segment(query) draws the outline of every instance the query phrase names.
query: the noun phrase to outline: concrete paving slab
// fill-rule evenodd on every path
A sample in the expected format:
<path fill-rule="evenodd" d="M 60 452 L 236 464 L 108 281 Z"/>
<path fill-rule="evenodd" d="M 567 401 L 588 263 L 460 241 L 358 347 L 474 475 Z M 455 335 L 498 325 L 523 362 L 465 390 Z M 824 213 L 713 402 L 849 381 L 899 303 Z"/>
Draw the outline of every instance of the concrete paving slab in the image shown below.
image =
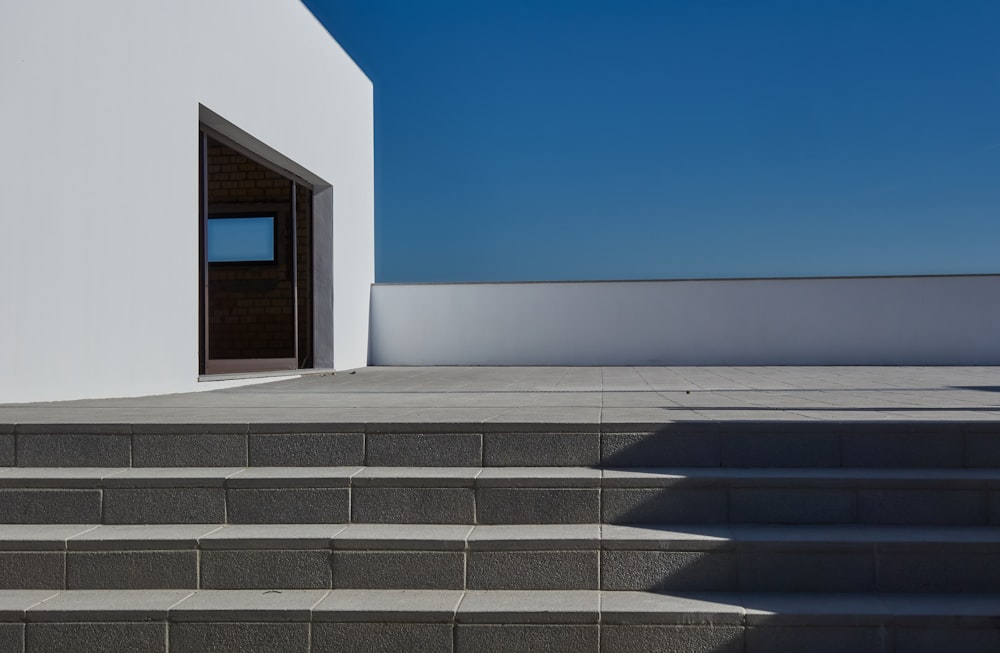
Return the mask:
<path fill-rule="evenodd" d="M 674 550 L 701 551 L 732 549 L 734 545 L 733 527 L 722 525 L 693 525 L 687 526 L 665 525 L 610 525 L 606 524 L 601 527 L 601 548 L 610 549 Z"/>
<path fill-rule="evenodd" d="M 357 466 L 344 466 L 340 467 L 262 467 L 239 470 L 226 478 L 226 486 L 232 488 L 254 488 L 291 487 L 314 488 L 319 487 L 330 488 L 350 486 L 352 477 L 361 472 L 362 468 Z"/>
<path fill-rule="evenodd" d="M 27 610 L 58 595 L 59 591 L 47 590 L 4 590 L 0 595 L 0 621 L 18 621 L 22 620 Z"/>
<path fill-rule="evenodd" d="M 103 478 L 102 486 L 112 488 L 139 488 L 162 487 L 176 488 L 183 487 L 222 487 L 227 479 L 244 470 L 242 467 L 138 467 L 127 469 Z"/>
<path fill-rule="evenodd" d="M 147 550 L 194 549 L 200 539 L 223 527 L 213 524 L 164 524 L 162 525 L 103 525 L 88 529 L 67 539 L 66 548 L 70 550 Z"/>
<path fill-rule="evenodd" d="M 385 550 L 389 549 L 408 550 L 463 550 L 473 527 L 465 525 L 431 524 L 351 524 L 333 539 L 332 545 L 334 549 L 357 550 Z"/>
<path fill-rule="evenodd" d="M 0 405 L 0 424 L 17 425 L 16 433 L 52 434 L 52 424 L 61 424 L 60 433 L 83 435 L 96 429 L 72 425 L 103 424 L 101 432 L 131 433 L 136 424 L 152 430 L 166 424 L 186 424 L 196 430 L 215 423 L 239 430 L 252 423 L 344 425 L 340 430 L 357 430 L 361 424 L 422 422 L 426 423 L 551 422 L 661 424 L 668 421 L 797 420 L 882 422 L 952 420 L 966 422 L 1000 422 L 1000 367 L 758 367 L 540 368 L 530 367 L 406 368 L 379 367 L 358 370 L 356 374 L 314 376 L 209 392 L 128 399 Z"/>
<path fill-rule="evenodd" d="M 257 621 L 264 622 L 309 621 L 312 609 L 329 594 L 329 590 L 199 590 L 170 609 L 170 619 L 177 621 L 197 621 L 204 622 L 229 621 L 238 622 Z"/>
<path fill-rule="evenodd" d="M 600 524 L 543 524 L 541 525 L 479 525 L 474 528 L 468 538 L 469 550 L 591 550 L 600 548 Z"/>
<path fill-rule="evenodd" d="M 171 608 L 193 594 L 193 590 L 76 590 L 63 592 L 28 609 L 24 617 L 29 621 L 71 622 L 84 621 L 142 621 L 166 619 Z"/>
<path fill-rule="evenodd" d="M 601 592 L 601 616 L 603 624 L 653 624 L 702 625 L 742 625 L 745 612 L 738 595 L 721 593 L 708 595 L 671 595 L 646 592 Z"/>
<path fill-rule="evenodd" d="M 842 594 L 828 593 L 818 594 L 796 593 L 748 593 L 741 595 L 740 601 L 746 611 L 746 625 L 751 626 L 803 626 L 848 625 L 854 626 L 877 625 L 885 622 L 890 610 L 882 595 L 872 594 Z"/>
<path fill-rule="evenodd" d="M 600 487 L 601 481 L 601 470 L 582 467 L 486 467 L 476 478 L 477 487 L 543 487 L 547 488 L 560 487 Z"/>
<path fill-rule="evenodd" d="M 529 591 L 507 590 L 479 591 L 469 590 L 458 607 L 457 618 L 458 623 L 555 623 L 564 624 L 599 623 L 600 595 L 599 591 L 573 590 Z"/>
<path fill-rule="evenodd" d="M 356 487 L 432 487 L 436 488 L 449 487 L 473 487 L 476 479 L 484 470 L 480 467 L 365 467 L 351 477 L 352 485 Z"/>
<path fill-rule="evenodd" d="M 72 467 L 68 468 L 54 467 L 23 467 L 7 469 L 0 473 L 0 486 L 7 488 L 79 488 L 100 487 L 103 480 L 125 472 L 128 468 Z"/>
<path fill-rule="evenodd" d="M 199 546 L 203 549 L 326 549 L 330 548 L 332 540 L 348 526 L 343 524 L 231 524 L 217 529 L 199 538 Z"/>
<path fill-rule="evenodd" d="M 362 622 L 384 621 L 389 622 L 437 622 L 450 623 L 453 619 L 459 604 L 463 597 L 463 592 L 456 590 L 334 590 L 313 609 L 313 620 L 319 621 Z"/>
<path fill-rule="evenodd" d="M 66 542 L 68 539 L 95 529 L 97 525 L 51 524 L 5 524 L 0 530 L 0 550 L 18 551 L 63 550 L 67 548 Z"/>

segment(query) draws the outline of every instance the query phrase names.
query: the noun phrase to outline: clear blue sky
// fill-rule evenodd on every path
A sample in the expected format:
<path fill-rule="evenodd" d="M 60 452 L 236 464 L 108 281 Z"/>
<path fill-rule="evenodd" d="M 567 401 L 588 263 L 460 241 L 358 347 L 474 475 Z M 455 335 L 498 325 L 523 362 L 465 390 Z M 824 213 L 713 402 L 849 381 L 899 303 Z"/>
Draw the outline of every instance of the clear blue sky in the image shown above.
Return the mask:
<path fill-rule="evenodd" d="M 676 278 L 1000 272 L 1000 1 L 828 0 L 565 0 L 305 0 L 308 5 L 375 83 L 377 281 L 449 281 Z"/>

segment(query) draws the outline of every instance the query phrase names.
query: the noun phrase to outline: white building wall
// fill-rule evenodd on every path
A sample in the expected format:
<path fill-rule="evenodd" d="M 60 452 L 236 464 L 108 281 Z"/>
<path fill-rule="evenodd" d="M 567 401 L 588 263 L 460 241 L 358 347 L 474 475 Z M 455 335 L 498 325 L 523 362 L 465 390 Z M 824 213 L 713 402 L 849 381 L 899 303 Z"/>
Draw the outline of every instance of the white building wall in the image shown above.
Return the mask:
<path fill-rule="evenodd" d="M 372 84 L 298 0 L 51 0 L 4 0 L 0 5 L 0 155 L 0 276 L 0 402 L 134 395 L 187 391 L 206 387 L 198 382 L 198 133 L 200 104 L 333 187 L 334 285 L 332 328 L 336 335 L 332 363 L 342 369 L 366 364 L 369 287 L 374 278 Z"/>
<path fill-rule="evenodd" d="M 374 285 L 372 295 L 372 364 L 383 365 L 903 365 L 1000 365 L 1000 276 L 927 277 L 483 284 Z"/>

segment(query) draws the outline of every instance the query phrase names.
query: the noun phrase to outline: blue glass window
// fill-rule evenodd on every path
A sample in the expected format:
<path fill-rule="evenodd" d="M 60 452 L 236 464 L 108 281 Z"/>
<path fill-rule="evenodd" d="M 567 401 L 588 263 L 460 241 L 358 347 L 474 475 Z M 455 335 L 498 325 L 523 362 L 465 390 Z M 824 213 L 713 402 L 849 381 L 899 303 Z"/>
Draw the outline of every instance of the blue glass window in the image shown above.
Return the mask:
<path fill-rule="evenodd" d="M 207 255 L 209 263 L 240 262 L 271 262 L 275 260 L 274 234 L 274 216 L 209 218 L 207 222 Z"/>

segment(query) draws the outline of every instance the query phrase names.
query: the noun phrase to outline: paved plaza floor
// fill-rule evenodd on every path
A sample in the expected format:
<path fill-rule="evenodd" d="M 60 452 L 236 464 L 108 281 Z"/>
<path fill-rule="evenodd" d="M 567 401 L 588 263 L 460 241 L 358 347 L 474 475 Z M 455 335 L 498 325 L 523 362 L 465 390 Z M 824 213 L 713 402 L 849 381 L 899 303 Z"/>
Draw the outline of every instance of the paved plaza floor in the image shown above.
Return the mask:
<path fill-rule="evenodd" d="M 24 404 L 0 404 L 0 423 L 227 423 L 272 422 L 363 424 L 370 423 L 565 423 L 596 424 L 726 420 L 745 421 L 915 421 L 1000 421 L 1000 367 L 827 367 L 376 367 L 332 374 L 317 374 L 230 389 L 149 397 Z"/>

